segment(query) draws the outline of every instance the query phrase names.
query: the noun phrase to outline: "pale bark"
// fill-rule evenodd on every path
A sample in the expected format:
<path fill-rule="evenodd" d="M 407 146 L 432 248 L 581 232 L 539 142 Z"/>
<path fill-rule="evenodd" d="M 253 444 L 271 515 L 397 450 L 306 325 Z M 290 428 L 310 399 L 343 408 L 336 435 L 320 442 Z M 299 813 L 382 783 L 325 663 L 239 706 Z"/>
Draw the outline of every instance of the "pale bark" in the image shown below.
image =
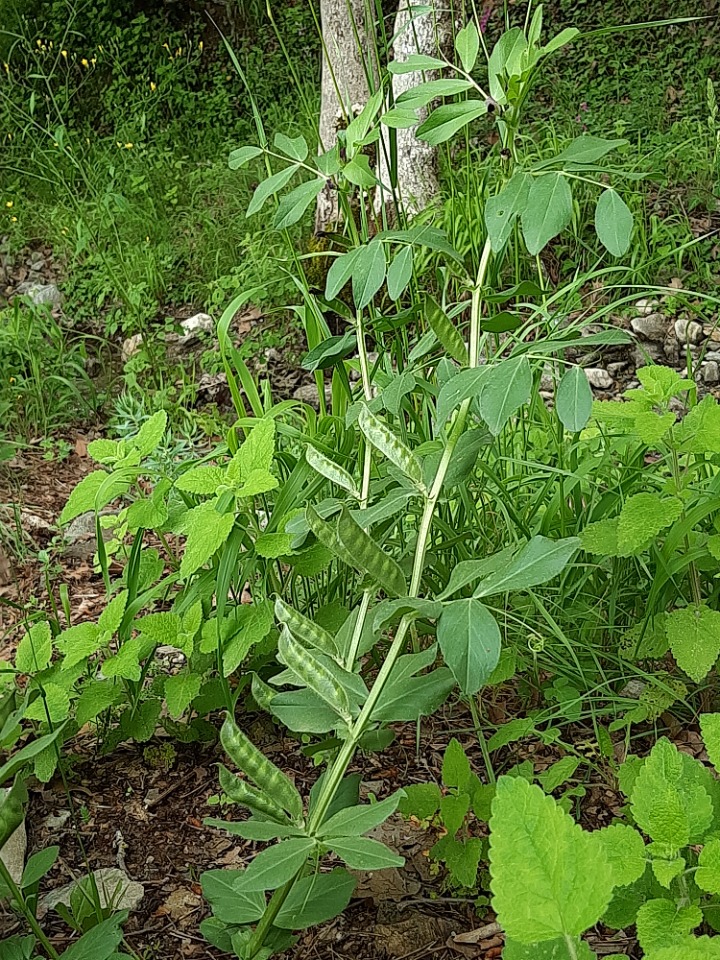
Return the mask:
<path fill-rule="evenodd" d="M 374 50 L 374 23 L 369 21 L 372 7 L 368 0 L 322 0 L 320 4 L 324 47 L 322 71 L 321 105 L 319 133 L 321 151 L 332 149 L 337 141 L 337 134 L 366 102 L 371 92 L 368 82 L 368 72 L 375 83 L 378 73 Z M 316 213 L 316 232 L 332 229 L 339 219 L 337 195 L 329 185 L 319 196 Z"/>
<path fill-rule="evenodd" d="M 412 215 L 426 208 L 439 191 L 438 149 L 418 139 L 414 128 L 396 130 L 397 154 L 396 178 L 400 200 L 406 213 Z M 431 12 L 418 16 L 413 14 L 411 0 L 400 0 L 394 26 L 394 60 L 405 61 L 413 54 L 437 56 L 441 53 L 447 53 L 452 41 L 452 18 L 449 4 L 437 2 Z M 437 79 L 438 73 L 427 72 L 393 75 L 393 93 L 395 100 L 403 93 L 425 80 Z M 383 185 L 389 186 L 391 178 L 387 163 L 390 153 L 389 134 L 385 131 L 385 149 L 380 151 L 380 178 Z M 421 123 L 429 113 L 430 107 L 420 111 Z"/>

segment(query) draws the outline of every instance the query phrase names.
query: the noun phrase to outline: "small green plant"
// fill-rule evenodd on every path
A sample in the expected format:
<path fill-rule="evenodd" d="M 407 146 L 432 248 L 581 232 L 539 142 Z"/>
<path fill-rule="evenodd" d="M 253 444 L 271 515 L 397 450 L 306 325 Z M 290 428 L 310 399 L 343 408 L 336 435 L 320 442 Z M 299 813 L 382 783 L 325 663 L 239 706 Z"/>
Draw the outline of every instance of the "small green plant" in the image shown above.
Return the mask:
<path fill-rule="evenodd" d="M 644 956 L 650 960 L 674 960 L 681 957 L 714 958 L 719 948 L 708 936 L 692 936 L 703 923 L 717 931 L 720 907 L 720 842 L 717 838 L 720 812 L 719 782 L 708 768 L 661 738 L 646 759 L 630 757 L 620 769 L 620 784 L 629 801 L 628 814 L 634 824 L 619 822 L 595 832 L 584 832 L 554 800 L 522 778 L 500 777 L 492 808 L 489 858 L 494 908 L 507 936 L 504 957 L 517 958 L 544 956 L 578 960 L 595 956 L 580 936 L 599 921 L 616 930 L 635 924 Z M 716 765 L 720 757 L 720 715 L 708 714 L 700 718 L 705 744 Z"/>

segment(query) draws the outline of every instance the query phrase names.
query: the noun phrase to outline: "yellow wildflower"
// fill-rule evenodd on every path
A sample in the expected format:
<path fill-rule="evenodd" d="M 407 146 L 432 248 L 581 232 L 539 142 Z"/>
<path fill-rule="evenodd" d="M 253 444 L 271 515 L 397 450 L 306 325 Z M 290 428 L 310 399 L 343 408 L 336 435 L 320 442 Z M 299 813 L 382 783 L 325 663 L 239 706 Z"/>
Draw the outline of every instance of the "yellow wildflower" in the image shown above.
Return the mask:
<path fill-rule="evenodd" d="M 90 61 L 90 62 L 93 67 L 95 66 L 97 62 L 97 58 L 96 57 L 92 57 Z"/>
<path fill-rule="evenodd" d="M 63 49 L 62 51 L 61 49 L 61 54 L 63 57 L 63 58 L 67 59 L 68 53 L 66 52 L 68 51 Z"/>
<path fill-rule="evenodd" d="M 85 58 L 84 57 L 81 61 L 81 64 L 86 68 L 90 67 L 89 66 L 89 61 Z"/>
<path fill-rule="evenodd" d="M 6 207 L 8 208 L 12 208 L 14 204 L 12 200 L 6 202 Z"/>
<path fill-rule="evenodd" d="M 182 47 L 178 47 L 180 48 L 177 48 L 175 56 L 179 58 L 182 54 Z"/>
<path fill-rule="evenodd" d="M 10 377 L 9 379 L 9 383 L 12 384 L 13 384 L 16 382 L 16 378 L 14 377 Z"/>
<path fill-rule="evenodd" d="M 150 90 L 154 92 L 157 88 L 157 86 L 155 82 L 151 81 L 150 84 Z"/>
<path fill-rule="evenodd" d="M 39 48 L 42 47 L 43 43 L 41 39 L 39 37 L 36 41 L 36 43 Z"/>
<path fill-rule="evenodd" d="M 11 222 L 16 223 L 18 218 L 16 216 L 12 216 L 10 219 Z"/>
<path fill-rule="evenodd" d="M 166 49 L 169 53 L 169 46 L 167 42 L 166 42 L 162 45 L 164 49 Z"/>
<path fill-rule="evenodd" d="M 203 40 L 200 40 L 198 44 L 198 47 L 201 53 L 202 53 L 204 47 Z"/>
<path fill-rule="evenodd" d="M 3 62 L 3 66 L 6 73 L 7 74 L 9 75 L 10 70 L 9 65 L 7 62 Z"/>
<path fill-rule="evenodd" d="M 132 142 L 128 142 L 124 144 L 125 148 L 126 149 L 132 149 L 134 145 Z"/>

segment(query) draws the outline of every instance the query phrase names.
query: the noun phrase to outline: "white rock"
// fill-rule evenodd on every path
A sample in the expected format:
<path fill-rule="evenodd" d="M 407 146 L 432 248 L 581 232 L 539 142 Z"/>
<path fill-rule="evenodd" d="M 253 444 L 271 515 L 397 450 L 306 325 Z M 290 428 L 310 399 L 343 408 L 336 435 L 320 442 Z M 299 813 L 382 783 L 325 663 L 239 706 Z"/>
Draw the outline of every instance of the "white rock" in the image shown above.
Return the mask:
<path fill-rule="evenodd" d="M 704 363 L 701 368 L 701 373 L 703 381 L 707 384 L 713 384 L 720 381 L 720 366 L 717 361 L 712 360 Z"/>
<path fill-rule="evenodd" d="M 183 330 L 183 338 L 193 336 L 195 336 L 200 333 L 212 333 L 215 329 L 215 323 L 210 315 L 203 313 L 199 313 L 189 318 L 181 321 L 180 325 Z"/>
<path fill-rule="evenodd" d="M 621 373 L 628 368 L 629 364 L 625 361 L 617 361 L 619 362 L 609 363 L 607 367 L 607 370 L 611 377 L 615 378 Z"/>
<path fill-rule="evenodd" d="M 135 334 L 125 340 L 122 346 L 122 362 L 127 363 L 132 357 L 138 353 L 143 342 L 142 334 Z"/>
<path fill-rule="evenodd" d="M 21 880 L 25 864 L 25 858 L 27 850 L 27 838 L 25 824 L 23 821 L 8 839 L 0 851 L 0 858 L 8 870 L 14 882 L 18 884 Z M 8 790 L 0 789 L 0 802 L 5 796 Z"/>
<path fill-rule="evenodd" d="M 614 381 L 607 371 L 601 368 L 586 368 L 585 372 L 591 387 L 601 390 L 606 390 L 612 388 Z"/>
<path fill-rule="evenodd" d="M 62 303 L 62 295 L 56 284 L 45 284 L 34 281 L 26 281 L 18 285 L 17 293 L 28 298 L 35 305 L 41 305 L 48 304 L 54 308 L 59 308 Z"/>
<path fill-rule="evenodd" d="M 667 334 L 669 325 L 669 319 L 660 313 L 652 313 L 647 315 L 638 317 L 631 320 L 631 326 L 634 332 L 645 339 L 651 341 L 660 342 L 664 340 Z"/>
<path fill-rule="evenodd" d="M 681 318 L 676 321 L 674 329 L 677 339 L 682 343 L 688 342 L 692 344 L 697 344 L 703 339 L 703 329 L 701 324 L 687 318 Z"/>
<path fill-rule="evenodd" d="M 657 310 L 658 304 L 656 300 L 643 299 L 638 300 L 635 304 L 635 308 L 640 316 L 645 316 L 650 314 Z"/>
<path fill-rule="evenodd" d="M 135 910 L 144 899 L 145 889 L 143 884 L 132 880 L 125 872 L 117 868 L 101 868 L 93 871 L 101 907 L 116 910 Z M 86 883 L 90 878 L 87 874 L 77 880 L 51 891 L 42 898 L 38 906 L 38 917 L 42 918 L 49 910 L 53 909 L 59 904 L 63 904 L 69 908 L 71 895 L 78 885 Z"/>

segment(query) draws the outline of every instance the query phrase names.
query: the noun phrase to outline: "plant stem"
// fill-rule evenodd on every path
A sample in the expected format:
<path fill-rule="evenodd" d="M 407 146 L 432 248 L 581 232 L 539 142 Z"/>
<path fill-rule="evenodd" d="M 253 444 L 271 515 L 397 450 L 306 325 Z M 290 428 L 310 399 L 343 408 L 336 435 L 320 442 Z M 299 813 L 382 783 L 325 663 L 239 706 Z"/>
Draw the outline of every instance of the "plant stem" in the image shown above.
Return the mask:
<path fill-rule="evenodd" d="M 307 823 L 307 833 L 312 837 L 323 823 L 329 807 L 357 749 L 358 744 L 372 720 L 372 716 L 398 658 L 404 650 L 408 631 L 412 621 L 408 616 L 402 618 L 385 659 L 360 713 L 351 728 L 331 767 Z M 409 597 L 419 597 L 426 553 L 434 514 L 452 456 L 458 441 L 464 430 L 471 399 L 467 398 L 462 404 L 453 425 L 432 485 L 427 497 L 418 532 Z M 469 359 L 471 366 L 477 366 L 479 355 L 481 293 L 491 252 L 488 239 L 482 254 L 472 298 Z M 295 877 L 275 892 L 248 945 L 248 958 L 254 958 L 261 949 L 266 935 L 301 870 Z"/>
<path fill-rule="evenodd" d="M 52 960 L 59 960 L 59 955 L 40 927 L 32 911 L 28 906 L 20 889 L 13 879 L 4 861 L 0 857 L 0 878 L 4 884 L 10 891 L 12 898 L 23 915 L 28 925 Z"/>

